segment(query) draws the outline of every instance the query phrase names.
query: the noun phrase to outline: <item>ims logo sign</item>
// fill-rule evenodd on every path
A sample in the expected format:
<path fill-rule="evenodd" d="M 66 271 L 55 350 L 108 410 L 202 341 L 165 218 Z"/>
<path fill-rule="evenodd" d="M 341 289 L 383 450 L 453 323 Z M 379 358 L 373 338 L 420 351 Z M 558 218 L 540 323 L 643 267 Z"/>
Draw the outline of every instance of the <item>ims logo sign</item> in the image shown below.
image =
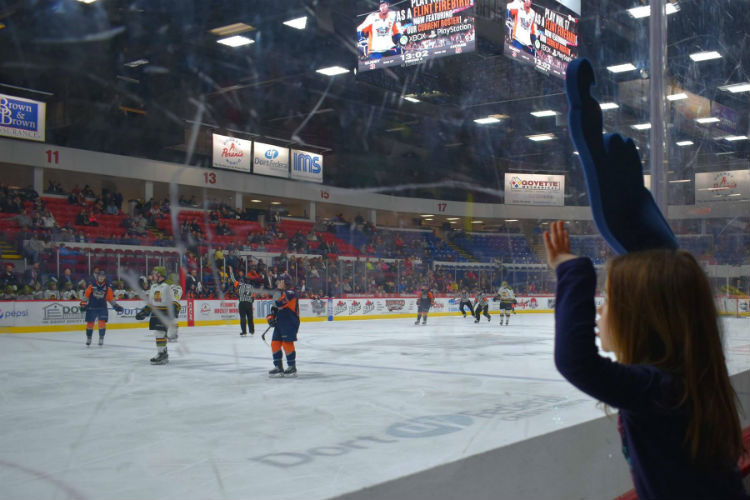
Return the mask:
<path fill-rule="evenodd" d="M 313 174 L 320 174 L 322 170 L 322 157 L 319 155 L 298 151 L 293 151 L 292 168 L 294 172 L 303 172 Z"/>

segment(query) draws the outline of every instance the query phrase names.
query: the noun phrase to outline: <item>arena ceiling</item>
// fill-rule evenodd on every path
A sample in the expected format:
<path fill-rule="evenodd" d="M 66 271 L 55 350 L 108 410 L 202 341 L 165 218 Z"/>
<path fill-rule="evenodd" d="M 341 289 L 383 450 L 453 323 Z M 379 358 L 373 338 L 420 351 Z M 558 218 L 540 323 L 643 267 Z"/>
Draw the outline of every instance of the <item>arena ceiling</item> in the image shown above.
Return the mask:
<path fill-rule="evenodd" d="M 176 162 L 209 166 L 211 132 L 260 139 L 279 144 L 303 144 L 326 155 L 326 184 L 379 190 L 402 195 L 500 202 L 504 172 L 569 173 L 569 204 L 586 204 L 582 178 L 567 132 L 562 81 L 522 65 L 499 53 L 485 50 L 437 59 L 422 65 L 326 76 L 315 70 L 329 66 L 356 67 L 355 28 L 358 13 L 377 10 L 375 0 L 215 0 L 99 0 L 89 4 L 74 0 L 0 0 L 0 92 L 47 102 L 48 142 L 66 146 Z M 668 17 L 668 85 L 698 99 L 727 108 L 737 117 L 736 134 L 747 134 L 750 93 L 733 94 L 720 87 L 750 80 L 750 3 L 745 0 L 717 1 L 679 0 L 679 12 Z M 626 9 L 642 4 L 635 0 L 582 0 L 579 52 L 597 64 L 597 93 L 605 100 L 615 100 L 621 107 L 605 114 L 605 127 L 633 136 L 647 158 L 649 134 L 629 127 L 648 120 L 648 19 L 634 19 Z M 726 130 L 699 125 L 672 107 L 668 108 L 670 177 L 690 177 L 694 172 L 748 167 L 748 141 L 725 142 Z M 235 48 L 219 45 L 213 29 L 244 22 L 253 44 Z M 701 50 L 718 50 L 720 59 L 696 63 L 688 55 Z M 631 61 L 637 69 L 616 75 L 603 66 Z M 285 20 L 307 16 L 307 25 L 301 30 L 284 25 Z M 480 126 L 473 120 L 492 114 L 502 119 L 493 126 Z M 539 144 L 528 140 L 528 135 L 552 133 L 554 140 Z M 529 115 L 534 110 L 555 110 L 558 115 L 540 118 Z M 678 148 L 670 142 L 692 140 L 694 148 Z"/>

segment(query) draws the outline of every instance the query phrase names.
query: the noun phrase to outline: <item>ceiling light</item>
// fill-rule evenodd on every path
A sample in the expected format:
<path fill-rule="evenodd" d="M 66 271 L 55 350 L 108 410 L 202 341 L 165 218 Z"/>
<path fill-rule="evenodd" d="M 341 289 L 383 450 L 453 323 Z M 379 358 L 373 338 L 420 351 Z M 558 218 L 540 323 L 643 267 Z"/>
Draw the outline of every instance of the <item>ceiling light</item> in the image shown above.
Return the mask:
<path fill-rule="evenodd" d="M 600 109 L 603 110 L 608 110 L 615 109 L 619 108 L 619 105 L 614 102 L 603 102 L 605 103 L 600 103 Z"/>
<path fill-rule="evenodd" d="M 633 64 L 629 63 L 617 65 L 612 66 L 608 66 L 607 68 L 610 72 L 614 73 L 618 73 L 630 71 L 635 70 L 636 68 Z"/>
<path fill-rule="evenodd" d="M 693 141 L 687 140 L 683 141 L 676 142 L 676 145 L 681 147 L 693 145 L 694 144 Z"/>
<path fill-rule="evenodd" d="M 528 139 L 533 141 L 536 142 L 546 141 L 555 139 L 555 135 L 550 133 L 546 133 L 548 134 L 539 134 L 527 136 Z"/>
<path fill-rule="evenodd" d="M 634 18 L 638 19 L 650 16 L 650 5 L 646 5 L 648 6 L 643 6 L 627 9 L 628 13 Z M 667 15 L 669 15 L 678 12 L 680 9 L 679 5 L 675 3 L 667 3 L 665 11 Z"/>
<path fill-rule="evenodd" d="M 306 26 L 307 20 L 307 16 L 297 18 L 293 19 L 283 22 L 283 24 L 295 29 L 304 30 Z"/>
<path fill-rule="evenodd" d="M 667 96 L 667 100 L 672 101 L 683 100 L 688 98 L 687 94 L 683 93 L 677 93 L 675 94 L 669 95 Z"/>
<path fill-rule="evenodd" d="M 723 57 L 718 52 L 714 51 L 706 51 L 704 52 L 695 53 L 688 55 L 692 60 L 697 62 L 714 59 Z"/>
<path fill-rule="evenodd" d="M 256 199 L 252 199 L 254 200 L 249 200 L 253 203 L 260 203 L 263 201 Z"/>
<path fill-rule="evenodd" d="M 255 29 L 253 26 L 245 24 L 246 23 L 235 23 L 212 29 L 208 32 L 217 36 L 227 37 L 232 35 L 236 35 L 244 32 L 251 31 Z"/>
<path fill-rule="evenodd" d="M 98 0 L 77 0 L 78 2 L 86 4 L 91 4 L 97 1 Z"/>
<path fill-rule="evenodd" d="M 731 142 L 743 140 L 747 140 L 748 138 L 748 136 L 742 135 L 739 135 L 735 136 L 730 136 L 724 137 L 724 139 Z"/>
<path fill-rule="evenodd" d="M 750 81 L 745 83 L 741 83 L 728 85 L 719 87 L 720 90 L 728 91 L 732 93 L 749 92 L 750 90 Z"/>
<path fill-rule="evenodd" d="M 696 119 L 696 122 L 703 124 L 715 123 L 720 121 L 720 119 L 716 117 L 703 117 L 705 118 L 700 118 Z"/>
<path fill-rule="evenodd" d="M 349 71 L 348 69 L 338 66 L 330 66 L 332 67 L 327 67 L 316 70 L 316 72 L 321 73 L 328 76 L 335 76 L 341 74 L 348 73 Z"/>
<path fill-rule="evenodd" d="M 542 110 L 544 111 L 539 111 L 531 112 L 530 114 L 536 117 L 545 117 L 556 116 L 557 114 L 558 113 L 552 110 Z"/>
<path fill-rule="evenodd" d="M 483 125 L 488 124 L 499 123 L 501 120 L 497 118 L 493 117 L 484 117 L 486 118 L 475 119 L 474 121 L 475 123 Z"/>
<path fill-rule="evenodd" d="M 242 36 L 236 35 L 238 36 L 233 36 L 217 40 L 217 44 L 218 43 L 232 47 L 237 47 L 255 43 L 252 39 Z"/>
<path fill-rule="evenodd" d="M 457 217 L 447 217 L 446 220 L 451 221 L 459 220 L 461 218 Z"/>
<path fill-rule="evenodd" d="M 470 223 L 475 224 L 481 224 L 484 222 L 480 220 L 475 220 Z"/>
<path fill-rule="evenodd" d="M 680 179 L 678 180 L 673 180 L 667 181 L 670 183 L 688 183 L 692 181 L 688 179 Z"/>
<path fill-rule="evenodd" d="M 282 203 L 279 201 L 272 201 L 271 204 L 274 205 L 279 205 Z"/>
<path fill-rule="evenodd" d="M 518 222 L 518 219 L 506 219 L 503 221 L 508 222 Z"/>
<path fill-rule="evenodd" d="M 579 156 L 581 154 L 577 151 L 573 151 L 573 153 L 571 154 Z"/>
<path fill-rule="evenodd" d="M 431 218 L 427 218 L 422 220 L 426 221 L 433 221 L 433 219 Z"/>
<path fill-rule="evenodd" d="M 455 221 L 450 221 L 450 224 L 455 224 L 458 222 L 454 220 Z"/>
<path fill-rule="evenodd" d="M 145 59 L 137 59 L 123 64 L 127 67 L 134 68 L 144 65 L 149 64 L 149 60 Z"/>
<path fill-rule="evenodd" d="M 431 214 L 423 214 L 419 216 L 423 217 L 433 217 L 433 215 Z"/>
<path fill-rule="evenodd" d="M 406 95 L 408 96 L 404 96 L 403 99 L 409 102 L 415 103 L 419 103 L 422 102 L 418 99 L 414 97 L 410 96 Z"/>
<path fill-rule="evenodd" d="M 651 124 L 649 123 L 641 123 L 637 124 L 631 125 L 631 128 L 638 130 L 647 130 L 651 128 Z"/>

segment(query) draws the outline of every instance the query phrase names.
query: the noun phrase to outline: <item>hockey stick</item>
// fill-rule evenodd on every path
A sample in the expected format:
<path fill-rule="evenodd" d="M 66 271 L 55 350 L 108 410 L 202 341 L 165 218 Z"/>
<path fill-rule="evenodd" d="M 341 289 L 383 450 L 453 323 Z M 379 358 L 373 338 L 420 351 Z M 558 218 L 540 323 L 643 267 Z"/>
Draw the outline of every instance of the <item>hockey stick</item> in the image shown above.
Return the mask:
<path fill-rule="evenodd" d="M 262 333 L 261 337 L 265 344 L 269 345 L 265 338 L 267 333 L 272 327 L 274 325 L 269 325 L 266 330 Z"/>

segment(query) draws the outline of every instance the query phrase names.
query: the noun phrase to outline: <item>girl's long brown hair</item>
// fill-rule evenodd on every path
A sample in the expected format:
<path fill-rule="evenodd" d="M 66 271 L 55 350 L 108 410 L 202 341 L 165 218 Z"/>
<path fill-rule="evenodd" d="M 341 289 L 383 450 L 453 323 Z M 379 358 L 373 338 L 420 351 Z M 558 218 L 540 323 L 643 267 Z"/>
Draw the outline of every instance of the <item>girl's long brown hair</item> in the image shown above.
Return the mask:
<path fill-rule="evenodd" d="M 686 450 L 696 463 L 707 465 L 724 465 L 737 462 L 744 449 L 737 409 L 737 397 L 730 383 L 723 352 L 715 302 L 708 279 L 692 255 L 684 251 L 664 250 L 651 250 L 626 254 L 615 258 L 610 262 L 607 280 L 608 326 L 611 333 L 614 350 L 620 363 L 635 365 L 652 365 L 676 375 L 682 382 L 682 395 L 675 403 L 675 409 L 686 411 L 689 416 L 689 423 L 684 443 Z"/>

